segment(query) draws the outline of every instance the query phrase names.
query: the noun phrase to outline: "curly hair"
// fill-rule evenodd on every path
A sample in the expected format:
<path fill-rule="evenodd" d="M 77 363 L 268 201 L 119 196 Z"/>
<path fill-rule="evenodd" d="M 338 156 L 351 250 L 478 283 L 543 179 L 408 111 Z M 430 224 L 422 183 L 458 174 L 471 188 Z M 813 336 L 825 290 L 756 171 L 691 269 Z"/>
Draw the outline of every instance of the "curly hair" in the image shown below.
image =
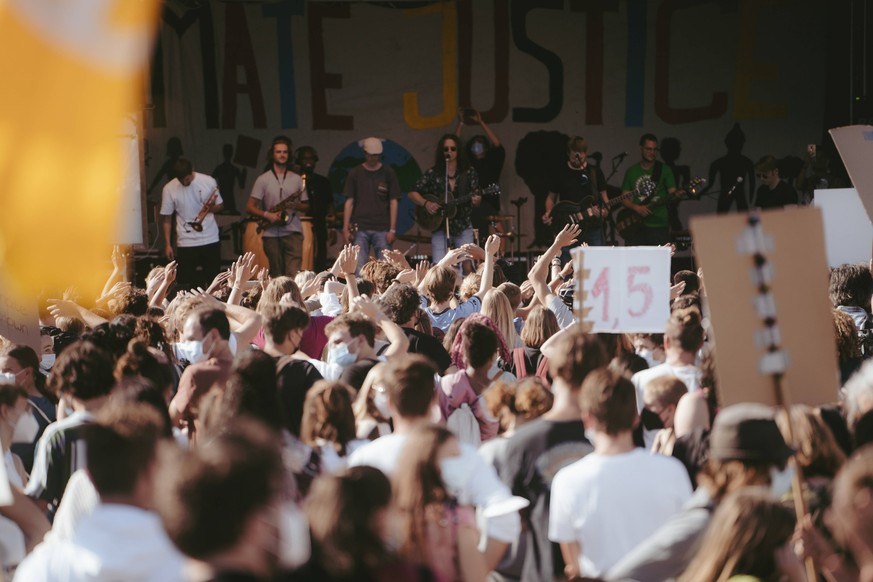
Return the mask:
<path fill-rule="evenodd" d="M 400 326 L 410 321 L 416 313 L 420 305 L 420 296 L 417 290 L 410 284 L 401 284 L 393 286 L 384 293 L 380 298 L 380 303 L 387 317 Z"/>
<path fill-rule="evenodd" d="M 336 381 L 319 380 L 308 391 L 304 402 L 300 437 L 303 442 L 311 446 L 318 444 L 318 439 L 327 440 L 341 457 L 347 454 L 347 444 L 356 438 L 354 413 L 352 407 L 354 392 L 352 388 L 344 382 Z"/>
<path fill-rule="evenodd" d="M 114 363 L 112 357 L 105 351 L 88 341 L 80 340 L 67 347 L 57 359 L 48 378 L 48 389 L 59 395 L 68 394 L 80 400 L 89 400 L 108 395 L 111 391 L 115 381 L 113 374 Z"/>

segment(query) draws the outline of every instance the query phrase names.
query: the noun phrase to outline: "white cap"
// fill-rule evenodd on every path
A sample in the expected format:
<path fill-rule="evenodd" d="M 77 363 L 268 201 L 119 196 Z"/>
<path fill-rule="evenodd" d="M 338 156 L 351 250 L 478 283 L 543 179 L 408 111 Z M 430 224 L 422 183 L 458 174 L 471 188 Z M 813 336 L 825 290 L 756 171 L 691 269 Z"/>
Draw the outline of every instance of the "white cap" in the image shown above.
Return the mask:
<path fill-rule="evenodd" d="M 368 137 L 361 141 L 360 144 L 365 153 L 370 154 L 383 154 L 383 147 L 382 142 L 379 138 L 373 137 Z"/>

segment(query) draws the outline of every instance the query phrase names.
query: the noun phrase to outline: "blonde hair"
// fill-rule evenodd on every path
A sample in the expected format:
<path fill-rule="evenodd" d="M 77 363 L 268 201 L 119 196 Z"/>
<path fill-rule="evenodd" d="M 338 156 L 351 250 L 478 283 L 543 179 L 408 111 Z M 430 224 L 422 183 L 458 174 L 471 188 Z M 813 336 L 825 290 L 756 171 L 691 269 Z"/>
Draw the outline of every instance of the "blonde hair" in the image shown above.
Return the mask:
<path fill-rule="evenodd" d="M 644 387 L 644 394 L 649 395 L 654 403 L 664 407 L 671 405 L 677 406 L 681 398 L 688 393 L 688 388 L 682 380 L 672 376 L 662 376 L 650 380 Z"/>
<path fill-rule="evenodd" d="M 700 312 L 695 308 L 675 310 L 669 319 L 665 328 L 665 338 L 669 338 L 672 345 L 680 348 L 685 352 L 695 352 L 702 347 L 704 340 L 704 331 Z"/>
<path fill-rule="evenodd" d="M 525 322 L 521 332 L 521 340 L 525 346 L 533 348 L 540 348 L 546 341 L 560 330 L 555 314 L 544 306 L 538 305 L 531 310 Z"/>
<path fill-rule="evenodd" d="M 492 320 L 495 325 L 501 332 L 507 347 L 511 350 L 519 346 L 520 341 L 516 332 L 514 324 L 514 313 L 507 297 L 500 291 L 496 289 L 491 289 L 486 293 L 482 302 L 481 313 Z"/>
<path fill-rule="evenodd" d="M 459 296 L 462 301 L 467 301 L 474 295 L 477 293 L 481 285 L 482 278 L 480 273 L 475 272 L 471 272 L 463 278 L 459 290 Z"/>

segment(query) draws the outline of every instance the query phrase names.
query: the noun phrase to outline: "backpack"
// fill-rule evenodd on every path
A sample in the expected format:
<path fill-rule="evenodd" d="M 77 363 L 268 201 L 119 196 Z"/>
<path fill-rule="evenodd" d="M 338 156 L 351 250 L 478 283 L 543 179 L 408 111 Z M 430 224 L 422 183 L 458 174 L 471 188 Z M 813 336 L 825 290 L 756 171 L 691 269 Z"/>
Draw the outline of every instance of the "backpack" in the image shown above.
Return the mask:
<path fill-rule="evenodd" d="M 449 416 L 446 423 L 447 428 L 456 435 L 460 442 L 469 444 L 478 448 L 481 442 L 481 437 L 479 423 L 472 411 L 467 403 L 462 403 L 459 408 L 455 409 Z"/>
<path fill-rule="evenodd" d="M 519 381 L 528 376 L 525 362 L 525 355 L 524 348 L 515 348 L 513 351 L 513 358 L 515 366 L 516 377 Z M 541 354 L 535 374 L 535 376 L 541 379 L 547 387 L 550 387 L 551 383 L 548 377 L 549 359 L 545 355 Z"/>

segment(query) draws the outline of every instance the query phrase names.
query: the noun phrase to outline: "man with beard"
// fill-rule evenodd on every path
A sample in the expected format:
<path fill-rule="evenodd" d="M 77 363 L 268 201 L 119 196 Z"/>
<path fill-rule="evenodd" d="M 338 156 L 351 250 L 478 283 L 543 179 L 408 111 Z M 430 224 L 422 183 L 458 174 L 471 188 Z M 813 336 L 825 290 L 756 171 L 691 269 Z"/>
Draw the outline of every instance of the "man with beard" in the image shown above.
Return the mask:
<path fill-rule="evenodd" d="M 269 169 L 256 179 L 246 209 L 250 214 L 267 220 L 271 224 L 263 232 L 263 247 L 269 261 L 270 275 L 275 277 L 285 275 L 293 277 L 299 270 L 302 257 L 303 237 L 299 213 L 304 212 L 308 209 L 308 195 L 304 189 L 301 177 L 288 168 L 288 161 L 291 154 L 292 141 L 284 136 L 277 136 L 272 142 L 269 154 Z M 292 196 L 300 197 L 282 212 L 272 212 L 271 209 Z"/>

